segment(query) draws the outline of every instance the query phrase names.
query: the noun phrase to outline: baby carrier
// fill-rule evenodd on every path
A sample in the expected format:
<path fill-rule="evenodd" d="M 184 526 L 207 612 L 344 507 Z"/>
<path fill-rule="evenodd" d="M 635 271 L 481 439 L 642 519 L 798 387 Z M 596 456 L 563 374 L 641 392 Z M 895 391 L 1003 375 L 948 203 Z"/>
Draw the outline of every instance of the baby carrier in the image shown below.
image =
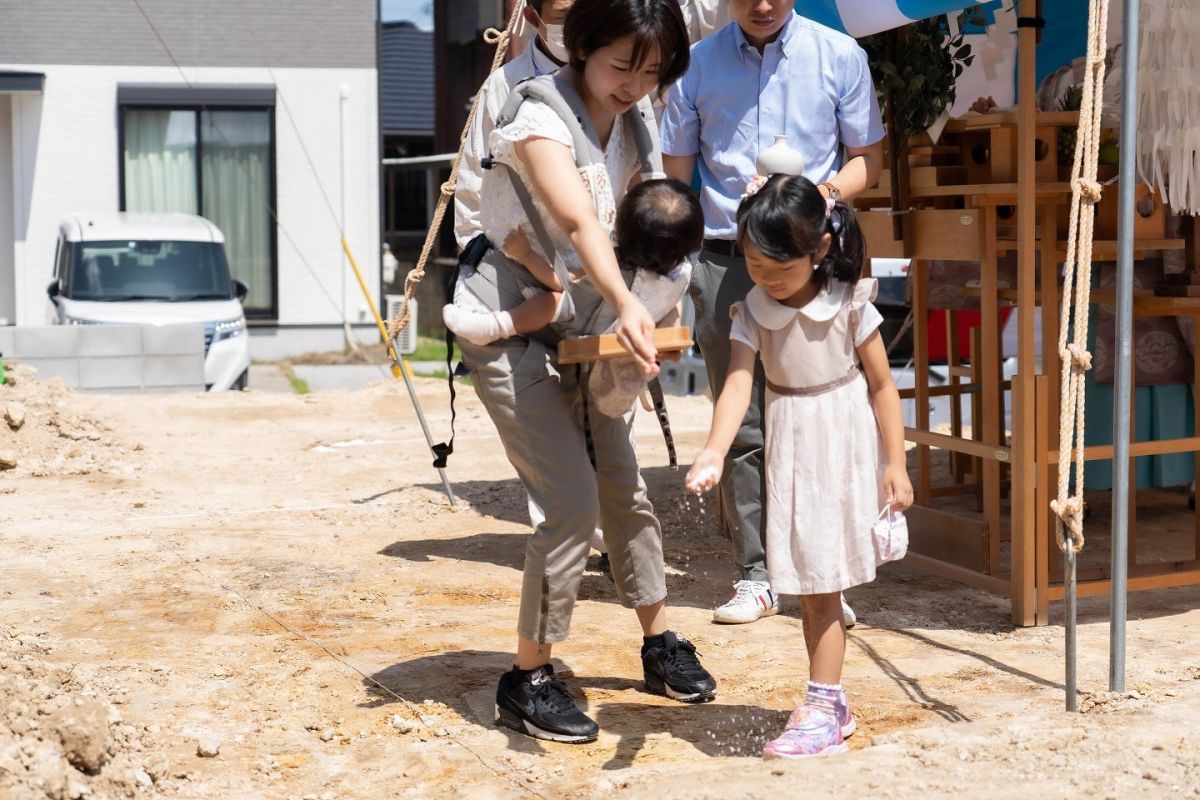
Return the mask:
<path fill-rule="evenodd" d="M 480 161 L 483 168 L 505 170 L 537 240 L 564 289 L 563 301 L 556 317 L 547 328 L 527 336 L 553 348 L 573 326 L 592 317 L 604 301 L 589 279 L 573 283 L 528 189 L 513 169 L 490 155 Z M 522 103 L 530 97 L 543 103 L 562 119 L 571 135 L 577 168 L 581 170 L 606 163 L 598 134 L 577 91 L 563 74 L 556 73 L 527 80 L 515 86 L 496 119 L 496 130 L 513 122 Z M 481 234 L 464 249 L 450 280 L 451 291 L 460 274 L 464 285 L 491 310 L 509 310 L 526 300 L 525 290 L 534 287 L 545 290 L 522 265 L 508 258 Z M 635 144 L 643 180 L 663 176 L 662 162 L 654 113 L 648 99 L 644 98 L 618 120 Z M 671 467 L 676 467 L 676 456 L 660 384 L 657 379 L 650 381 L 649 389 L 668 449 Z M 435 466 L 442 467 L 453 450 L 454 400 L 453 369 L 450 380 L 452 437 L 448 444 L 435 445 Z M 578 366 L 584 413 L 584 424 L 589 454 L 594 459 L 588 421 L 588 399 L 585 376 Z M 448 366 L 454 334 L 447 330 Z"/>
<path fill-rule="evenodd" d="M 497 117 L 495 126 L 498 130 L 514 121 L 522 104 L 528 97 L 541 101 L 562 119 L 571 135 L 577 168 L 582 171 L 605 165 L 605 157 L 598 134 L 580 97 L 567 78 L 557 73 L 526 80 L 515 87 Z M 571 325 L 586 320 L 600 303 L 601 298 L 589 281 L 572 282 L 527 188 L 514 170 L 489 154 L 480 164 L 486 169 L 501 169 L 507 174 L 538 242 L 565 289 L 563 303 L 558 315 L 547 330 L 530 335 L 554 347 Z M 483 303 L 494 310 L 507 310 L 526 300 L 522 290 L 532 285 L 541 287 L 522 265 L 508 259 L 498 248 L 492 247 L 483 252 L 478 263 L 462 265 L 465 284 Z M 642 177 L 646 179 L 662 175 L 662 163 L 653 113 L 648 100 L 644 99 L 623 115 L 617 124 L 623 124 L 636 145 Z"/>

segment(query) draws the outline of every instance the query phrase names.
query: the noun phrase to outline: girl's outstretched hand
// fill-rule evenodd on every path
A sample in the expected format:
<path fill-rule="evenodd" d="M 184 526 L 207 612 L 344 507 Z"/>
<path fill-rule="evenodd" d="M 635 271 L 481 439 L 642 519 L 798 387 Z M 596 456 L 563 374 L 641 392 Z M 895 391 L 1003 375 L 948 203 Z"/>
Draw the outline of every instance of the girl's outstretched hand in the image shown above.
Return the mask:
<path fill-rule="evenodd" d="M 912 505 L 914 497 L 912 485 L 905 466 L 887 466 L 884 475 L 884 485 L 887 497 L 887 501 L 894 510 L 903 511 Z"/>
<path fill-rule="evenodd" d="M 701 494 L 716 486 L 722 474 L 723 464 L 724 459 L 722 454 L 714 450 L 705 449 L 698 455 L 685 479 L 685 487 L 688 492 L 696 494 Z"/>

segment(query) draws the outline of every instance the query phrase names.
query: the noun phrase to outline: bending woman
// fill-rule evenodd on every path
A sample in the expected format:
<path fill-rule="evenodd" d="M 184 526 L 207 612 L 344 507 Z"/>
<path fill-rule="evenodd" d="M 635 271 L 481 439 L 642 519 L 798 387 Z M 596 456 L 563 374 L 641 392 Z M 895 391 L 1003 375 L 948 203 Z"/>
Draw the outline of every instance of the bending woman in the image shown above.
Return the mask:
<path fill-rule="evenodd" d="M 586 448 L 575 369 L 559 369 L 556 352 L 540 341 L 513 336 L 485 346 L 459 341 L 477 393 L 496 426 L 508 457 L 532 499 L 546 514 L 526 543 L 515 668 L 500 677 L 496 700 L 497 721 L 534 737 L 569 742 L 595 740 L 599 727 L 579 709 L 550 664 L 552 645 L 566 638 L 595 523 L 604 530 L 620 603 L 635 610 L 643 635 L 641 654 L 647 689 L 688 703 L 713 699 L 716 683 L 696 659 L 694 645 L 667 629 L 666 592 L 660 525 L 649 502 L 632 443 L 632 414 L 613 419 L 592 413 L 590 421 L 596 464 L 594 471 Z M 574 274 L 583 274 L 618 315 L 617 335 L 650 378 L 658 372 L 652 337 L 654 321 L 622 279 L 610 238 L 617 204 L 638 177 L 637 148 L 621 117 L 652 90 L 660 92 L 686 71 L 689 41 L 677 0 L 576 0 L 565 21 L 565 40 L 571 63 L 559 73 L 578 94 L 599 137 L 605 163 L 578 169 L 570 129 L 550 107 L 532 98 L 525 100 L 511 123 L 491 133 L 490 150 L 497 165 L 483 176 L 481 220 L 489 242 L 505 243 L 516 231 L 544 256 L 505 167 L 529 189 L 536 210 L 563 265 Z M 493 253 L 488 258 L 499 270 L 524 268 Z"/>

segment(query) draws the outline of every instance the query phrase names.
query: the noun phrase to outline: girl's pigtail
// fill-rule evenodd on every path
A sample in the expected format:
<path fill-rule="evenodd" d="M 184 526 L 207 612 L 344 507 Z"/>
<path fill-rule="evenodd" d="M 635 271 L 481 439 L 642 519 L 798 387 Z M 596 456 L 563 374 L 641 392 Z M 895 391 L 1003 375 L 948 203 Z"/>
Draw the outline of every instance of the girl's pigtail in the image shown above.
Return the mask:
<path fill-rule="evenodd" d="M 840 281 L 851 283 L 856 282 L 861 276 L 865 255 L 865 241 L 853 209 L 849 204 L 843 201 L 838 201 L 831 210 L 827 226 L 832 238 L 831 246 L 821 264 L 823 271 Z"/>

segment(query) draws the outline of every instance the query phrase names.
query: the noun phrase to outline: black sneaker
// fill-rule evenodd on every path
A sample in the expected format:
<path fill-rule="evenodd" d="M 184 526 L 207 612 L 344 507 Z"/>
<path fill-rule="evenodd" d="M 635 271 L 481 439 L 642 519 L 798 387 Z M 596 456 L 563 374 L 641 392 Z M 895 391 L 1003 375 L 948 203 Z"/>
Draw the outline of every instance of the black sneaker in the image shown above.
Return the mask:
<path fill-rule="evenodd" d="M 644 644 L 642 650 L 642 660 L 647 691 L 687 703 L 706 702 L 715 698 L 716 683 L 712 676 L 703 668 L 696 656 L 696 647 L 670 630 L 662 634 L 661 641 L 648 645 Z"/>
<path fill-rule="evenodd" d="M 605 552 L 599 555 L 597 567 L 600 572 L 611 579 L 613 578 L 609 553 Z"/>
<path fill-rule="evenodd" d="M 570 743 L 581 743 L 595 741 L 600 727 L 578 709 L 563 683 L 555 678 L 552 666 L 548 664 L 527 672 L 514 669 L 501 675 L 496 694 L 496 721 L 500 724 L 539 739 Z"/>

